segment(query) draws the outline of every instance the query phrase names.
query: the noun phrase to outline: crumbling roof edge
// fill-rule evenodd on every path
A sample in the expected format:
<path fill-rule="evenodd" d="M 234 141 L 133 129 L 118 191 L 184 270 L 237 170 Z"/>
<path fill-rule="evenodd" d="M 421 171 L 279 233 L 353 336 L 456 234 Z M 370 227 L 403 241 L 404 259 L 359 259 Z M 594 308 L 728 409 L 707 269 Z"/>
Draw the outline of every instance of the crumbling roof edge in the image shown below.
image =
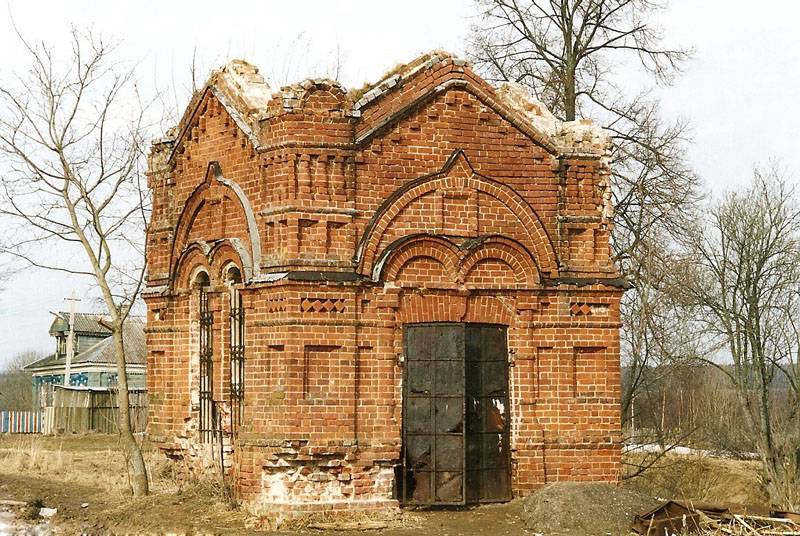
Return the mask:
<path fill-rule="evenodd" d="M 254 127 L 250 125 L 243 115 L 222 91 L 218 90 L 215 86 L 211 86 L 210 91 L 222 105 L 242 132 L 246 135 L 253 146 L 254 149 L 257 149 L 261 143 Z"/>
<path fill-rule="evenodd" d="M 363 145 L 379 133 L 388 128 L 437 96 L 453 88 L 460 88 L 471 93 L 484 104 L 506 119 L 532 141 L 550 153 L 557 156 L 568 154 L 553 140 L 551 136 L 529 121 L 525 120 L 522 114 L 509 107 L 502 102 L 487 95 L 466 78 L 453 78 L 441 84 L 432 87 L 412 101 L 394 111 L 358 136 L 353 142 L 356 147 Z"/>
<path fill-rule="evenodd" d="M 353 105 L 353 109 L 359 111 L 375 102 L 391 91 L 395 87 L 403 81 L 411 79 L 418 73 L 448 59 L 452 59 L 456 64 L 462 66 L 466 65 L 466 60 L 460 59 L 449 53 L 442 51 L 433 51 L 422 55 L 392 71 L 396 71 L 373 84 Z"/>
<path fill-rule="evenodd" d="M 445 62 L 453 63 L 455 73 L 461 72 L 464 76 L 456 76 L 425 89 L 411 102 L 398 107 L 374 125 L 361 123 L 364 130 L 352 141 L 356 148 L 436 96 L 454 87 L 462 87 L 509 121 L 535 143 L 554 155 L 578 158 L 598 158 L 607 154 L 610 138 L 605 130 L 589 121 L 563 122 L 557 119 L 520 84 L 508 84 L 495 88 L 478 76 L 467 68 L 467 61 L 445 51 L 433 51 L 393 69 L 361 95 L 346 111 L 351 117 L 360 118 L 365 109 L 376 104 L 389 94 L 398 90 L 425 71 Z M 338 87 L 348 99 L 354 98 L 338 81 L 325 78 L 308 78 L 273 92 L 254 66 L 239 59 L 212 73 L 202 89 L 195 92 L 178 124 L 175 137 L 167 141 L 172 143 L 167 162 L 172 162 L 194 124 L 196 115 L 209 93 L 217 100 L 248 140 L 255 151 L 262 151 L 260 123 L 268 114 L 269 103 L 276 98 L 286 99 L 288 89 L 303 93 L 316 84 L 328 84 Z M 293 98 L 302 98 L 300 93 Z"/>
<path fill-rule="evenodd" d="M 385 128 L 437 95 L 453 87 L 461 85 L 500 115 L 509 120 L 528 137 L 552 154 L 574 158 L 601 158 L 607 153 L 610 137 L 607 131 L 587 120 L 564 122 L 559 120 L 525 88 L 519 84 L 507 83 L 498 88 L 486 83 L 488 90 L 473 81 L 469 70 L 465 76 L 453 78 L 431 88 L 406 105 L 400 107 L 376 125 L 369 128 L 356 138 L 355 145 L 360 145 Z M 398 90 L 422 72 L 444 62 L 450 62 L 464 73 L 467 61 L 445 51 L 434 51 L 418 57 L 407 64 L 397 67 L 363 94 L 353 105 L 354 116 L 361 116 L 364 109 L 377 103 L 389 94 Z"/>
<path fill-rule="evenodd" d="M 236 125 L 247 137 L 255 149 L 260 145 L 257 125 L 261 115 L 265 113 L 270 100 L 274 95 L 269 85 L 258 72 L 257 68 L 243 60 L 232 60 L 221 68 L 213 71 L 201 89 L 194 92 L 183 115 L 175 128 L 177 132 L 172 140 L 172 146 L 167 161 L 171 162 L 192 126 L 198 110 L 209 93 L 213 95 L 233 120 Z"/>
<path fill-rule="evenodd" d="M 205 98 L 209 93 L 215 97 L 222 106 L 237 126 L 249 140 L 252 145 L 254 150 L 258 150 L 261 144 L 260 140 L 255 128 L 246 120 L 243 113 L 237 109 L 224 93 L 212 85 L 207 85 L 204 89 L 198 92 L 200 98 L 191 100 L 183 119 L 178 123 L 179 129 L 174 138 L 170 140 L 172 144 L 167 161 L 169 164 L 173 161 L 192 126 L 194 118 L 201 106 Z"/>

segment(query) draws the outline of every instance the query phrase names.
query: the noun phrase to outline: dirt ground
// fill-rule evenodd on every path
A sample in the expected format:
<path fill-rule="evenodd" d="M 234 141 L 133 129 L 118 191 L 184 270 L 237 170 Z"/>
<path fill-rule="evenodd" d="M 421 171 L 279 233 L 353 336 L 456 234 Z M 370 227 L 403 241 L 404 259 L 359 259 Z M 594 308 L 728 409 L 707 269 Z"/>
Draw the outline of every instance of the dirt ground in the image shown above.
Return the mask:
<path fill-rule="evenodd" d="M 578 534 L 618 534 L 622 535 L 630 533 L 630 528 L 637 514 L 650 511 L 661 503 L 652 497 L 635 491 L 602 483 L 582 482 L 558 482 L 544 486 L 524 501 L 524 507 L 522 516 L 525 527 L 539 534 L 554 536 Z"/>
<path fill-rule="evenodd" d="M 37 508 L 7 508 L 20 524 L 29 516 L 29 533 L 76 534 L 316 534 L 322 536 L 348 536 L 378 534 L 389 536 L 416 536 L 431 535 L 464 536 L 489 535 L 496 536 L 534 534 L 524 523 L 531 518 L 531 500 L 540 502 L 535 515 L 547 517 L 544 500 L 520 499 L 506 504 L 447 510 L 404 510 L 386 524 L 373 524 L 381 530 L 319 530 L 297 524 L 292 531 L 275 532 L 262 528 L 262 521 L 230 506 L 222 487 L 212 480 L 186 483 L 176 477 L 173 466 L 163 461 L 158 453 L 146 449 L 152 479 L 152 495 L 136 500 L 126 492 L 127 482 L 116 437 L 93 434 L 82 436 L 50 437 L 0 435 L 0 500 L 22 501 L 58 510 L 46 525 L 35 527 Z M 678 460 L 649 476 L 626 483 L 639 497 L 692 498 L 728 502 L 733 498 L 754 499 L 759 493 L 746 490 L 758 487 L 752 467 L 716 460 L 699 464 Z M 589 495 L 584 506 L 608 510 L 618 502 L 626 514 L 641 503 L 626 499 L 627 490 L 612 491 L 601 495 Z M 577 536 L 587 536 L 596 533 L 588 528 L 569 532 Z M 725 487 L 726 478 L 736 485 Z"/>
<path fill-rule="evenodd" d="M 152 495 L 136 500 L 126 492 L 127 483 L 116 437 L 97 434 L 54 437 L 0 435 L 0 499 L 35 503 L 58 510 L 49 523 L 50 532 L 57 534 L 239 534 L 309 534 L 350 536 L 381 533 L 390 536 L 418 536 L 425 534 L 456 536 L 526 534 L 520 519 L 521 501 L 500 505 L 490 505 L 462 510 L 426 511 L 404 510 L 382 530 L 355 531 L 339 530 L 319 530 L 298 526 L 292 531 L 275 532 L 260 528 L 261 521 L 240 510 L 229 508 L 218 482 L 204 481 L 188 484 L 180 482 L 156 452 L 145 450 L 152 480 Z M 18 507 L 14 513 L 19 520 L 30 513 Z"/>

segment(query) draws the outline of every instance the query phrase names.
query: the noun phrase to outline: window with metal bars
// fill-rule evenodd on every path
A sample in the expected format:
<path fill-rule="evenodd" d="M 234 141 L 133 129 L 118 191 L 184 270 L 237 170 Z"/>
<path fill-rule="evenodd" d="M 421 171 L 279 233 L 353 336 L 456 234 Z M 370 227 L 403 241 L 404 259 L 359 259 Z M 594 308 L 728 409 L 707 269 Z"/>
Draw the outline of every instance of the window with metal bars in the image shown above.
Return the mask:
<path fill-rule="evenodd" d="M 230 389 L 231 432 L 235 434 L 242 423 L 242 412 L 244 397 L 245 379 L 244 374 L 245 352 L 244 325 L 244 310 L 241 293 L 235 286 L 241 283 L 241 274 L 238 268 L 233 267 L 228 272 L 228 282 L 230 289 Z"/>
<path fill-rule="evenodd" d="M 206 273 L 198 277 L 199 297 L 199 362 L 200 366 L 199 385 L 199 425 L 200 439 L 202 443 L 213 443 L 215 429 L 214 424 L 213 379 L 213 312 L 210 307 L 209 290 L 209 281 Z"/>

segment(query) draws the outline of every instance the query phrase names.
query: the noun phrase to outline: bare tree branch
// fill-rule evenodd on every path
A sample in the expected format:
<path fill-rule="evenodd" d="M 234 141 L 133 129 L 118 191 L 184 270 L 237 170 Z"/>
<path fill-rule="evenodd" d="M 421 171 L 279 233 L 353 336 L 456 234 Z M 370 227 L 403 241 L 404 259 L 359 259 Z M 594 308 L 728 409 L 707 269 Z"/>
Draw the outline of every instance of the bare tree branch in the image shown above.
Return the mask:
<path fill-rule="evenodd" d="M 132 433 L 122 327 L 142 287 L 144 242 L 150 206 L 147 190 L 143 183 L 148 105 L 141 102 L 133 70 L 114 60 L 115 46 L 94 33 L 73 29 L 67 59 L 45 44 L 31 45 L 20 36 L 31 62 L 27 74 L 0 85 L 0 160 L 4 173 L 0 195 L 0 218 L 15 223 L 0 240 L 0 251 L 38 268 L 91 277 L 96 284 L 108 313 L 115 348 L 119 387 L 120 429 L 134 495 L 148 493 L 148 478 L 140 448 Z M 53 246 L 59 243 L 66 254 L 54 255 Z"/>
<path fill-rule="evenodd" d="M 685 253 L 682 264 L 672 275 L 685 303 L 695 308 L 705 334 L 724 342 L 729 365 L 717 365 L 727 371 L 744 417 L 744 430 L 753 438 L 764 466 L 765 485 L 773 502 L 792 508 L 800 508 L 800 419 L 796 407 L 799 398 L 797 357 L 800 351 L 796 319 L 800 311 L 800 210 L 795 193 L 776 166 L 756 170 L 748 189 L 729 193 L 709 210 L 707 216 L 687 231 L 684 237 Z M 786 396 L 788 404 L 777 401 Z"/>

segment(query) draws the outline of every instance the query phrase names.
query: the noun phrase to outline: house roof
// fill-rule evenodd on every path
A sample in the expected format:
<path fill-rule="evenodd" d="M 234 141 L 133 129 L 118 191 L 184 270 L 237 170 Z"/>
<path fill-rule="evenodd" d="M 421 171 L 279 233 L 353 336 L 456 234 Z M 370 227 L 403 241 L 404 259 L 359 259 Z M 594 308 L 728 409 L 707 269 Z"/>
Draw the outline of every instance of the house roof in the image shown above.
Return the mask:
<path fill-rule="evenodd" d="M 114 392 L 118 390 L 118 386 L 97 386 L 75 385 L 68 385 L 70 386 L 56 384 L 52 386 L 56 389 L 71 391 L 90 392 Z M 133 389 L 129 388 L 129 393 L 142 393 L 147 391 L 144 389 Z"/>
<path fill-rule="evenodd" d="M 129 317 L 124 326 L 123 335 L 123 342 L 125 349 L 126 357 L 128 365 L 144 365 L 146 361 L 146 350 L 143 317 Z M 116 361 L 113 339 L 110 335 L 110 330 L 105 332 L 107 337 L 88 349 L 75 355 L 72 361 L 72 366 L 81 365 L 114 365 Z M 41 369 L 47 369 L 65 365 L 65 357 L 59 357 L 55 354 L 51 355 L 26 366 L 25 369 L 34 372 Z M 76 332 L 77 330 L 77 318 L 76 314 Z M 92 331 L 87 331 L 91 333 L 99 333 Z"/>
<path fill-rule="evenodd" d="M 106 315 L 85 313 L 75 313 L 74 318 L 74 328 L 76 333 L 81 334 L 90 334 L 109 335 L 113 332 L 101 322 Z M 55 335 L 58 333 L 69 331 L 69 318 L 70 314 L 67 312 L 60 312 L 56 314 L 49 330 L 50 335 Z"/>

